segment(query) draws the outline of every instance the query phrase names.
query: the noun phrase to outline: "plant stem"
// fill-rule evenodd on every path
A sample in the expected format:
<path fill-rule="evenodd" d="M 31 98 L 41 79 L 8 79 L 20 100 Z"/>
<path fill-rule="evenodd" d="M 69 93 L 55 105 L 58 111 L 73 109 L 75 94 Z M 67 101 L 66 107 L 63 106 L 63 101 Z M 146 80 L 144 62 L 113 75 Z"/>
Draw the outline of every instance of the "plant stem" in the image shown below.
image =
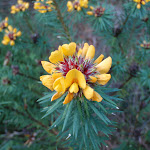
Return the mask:
<path fill-rule="evenodd" d="M 51 133 L 55 135 L 59 134 L 55 131 L 53 130 L 48 130 L 48 127 L 38 120 L 33 117 L 26 108 L 26 112 L 28 112 L 26 114 L 23 112 L 16 110 L 18 109 L 12 108 L 11 108 L 7 106 L 7 107 L 4 108 L 14 111 L 23 116 L 28 118 L 29 119 L 33 121 L 39 125 L 43 128 L 50 132 Z"/>
<path fill-rule="evenodd" d="M 34 31 L 28 19 L 28 17 L 26 13 L 24 13 L 25 15 L 24 14 L 25 17 L 24 18 L 28 26 L 32 33 L 34 33 Z"/>
<path fill-rule="evenodd" d="M 58 17 L 60 21 L 65 32 L 67 36 L 67 39 L 71 42 L 72 41 L 68 28 L 65 23 L 63 19 L 63 17 L 61 13 L 60 9 L 56 1 L 57 0 L 53 0 L 54 3 L 56 8 L 57 14 Z"/>
<path fill-rule="evenodd" d="M 133 11 L 131 10 L 129 14 L 127 16 L 125 20 L 126 21 L 124 21 L 119 33 L 118 33 L 116 37 L 117 37 L 122 33 L 123 29 L 127 22 L 130 16 Z M 134 8 L 134 10 L 135 10 L 135 9 Z"/>
<path fill-rule="evenodd" d="M 23 76 L 30 79 L 37 81 L 38 81 L 40 80 L 31 76 L 27 75 L 24 74 L 19 72 L 18 75 Z"/>
<path fill-rule="evenodd" d="M 130 75 L 128 79 L 119 86 L 118 89 L 121 89 L 134 77 Z M 111 96 L 115 95 L 118 91 L 117 91 L 113 93 L 112 94 Z"/>
<path fill-rule="evenodd" d="M 119 86 L 119 89 L 122 89 L 133 77 L 134 76 L 129 76 L 129 78 L 123 83 Z"/>

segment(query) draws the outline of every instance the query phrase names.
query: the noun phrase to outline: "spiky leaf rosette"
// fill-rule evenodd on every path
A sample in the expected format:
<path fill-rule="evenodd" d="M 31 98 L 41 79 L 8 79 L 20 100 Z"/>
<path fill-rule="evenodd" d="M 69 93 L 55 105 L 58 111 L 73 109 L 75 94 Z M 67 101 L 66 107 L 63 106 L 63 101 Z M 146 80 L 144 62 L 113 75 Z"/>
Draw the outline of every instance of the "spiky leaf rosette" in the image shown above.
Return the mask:
<path fill-rule="evenodd" d="M 120 100 L 119 98 L 107 95 L 106 93 L 113 92 L 118 89 L 113 89 L 105 88 L 99 85 L 105 85 L 110 80 L 111 76 L 110 74 L 107 74 L 111 68 L 112 60 L 110 56 L 103 60 L 104 55 L 100 55 L 95 61 L 93 60 L 95 53 L 95 47 L 86 43 L 83 45 L 78 46 L 73 41 L 69 44 L 65 44 L 61 46 L 56 51 L 52 52 L 49 58 L 50 62 L 44 61 L 41 62 L 43 67 L 50 75 L 44 75 L 40 77 L 41 83 L 52 91 L 57 91 L 54 95 L 51 93 L 42 98 L 38 100 L 42 104 L 49 101 L 50 97 L 52 102 L 47 108 L 47 106 L 42 110 L 47 112 L 43 117 L 45 117 L 51 114 L 55 114 L 53 117 L 55 118 L 53 124 L 50 128 L 51 129 L 59 125 L 63 124 L 60 134 L 63 139 L 65 139 L 65 143 L 69 143 L 70 145 L 79 149 L 83 147 L 93 149 L 98 149 L 104 141 L 109 134 L 113 131 L 112 124 L 113 124 L 106 115 L 113 112 L 117 108 L 116 104 L 113 100 Z M 77 140 L 79 143 L 74 142 Z"/>
<path fill-rule="evenodd" d="M 124 5 L 124 7 L 128 13 L 129 12 L 133 17 L 139 17 L 137 18 L 142 19 L 147 16 L 148 12 L 147 7 L 148 9 L 149 1 L 149 0 L 144 1 L 146 0 L 134 0 L 131 2 L 129 2 Z"/>
<path fill-rule="evenodd" d="M 90 7 L 89 11 L 87 11 L 87 16 L 89 16 L 88 19 L 90 21 L 87 21 L 91 23 L 94 30 L 99 31 L 99 30 L 102 31 L 110 31 L 110 28 L 114 27 L 113 26 L 113 21 L 112 23 L 113 17 L 113 13 L 112 13 L 113 11 L 111 7 L 108 7 L 108 5 L 104 4 L 100 5 L 97 6 L 97 4 L 95 7 L 91 6 Z"/>

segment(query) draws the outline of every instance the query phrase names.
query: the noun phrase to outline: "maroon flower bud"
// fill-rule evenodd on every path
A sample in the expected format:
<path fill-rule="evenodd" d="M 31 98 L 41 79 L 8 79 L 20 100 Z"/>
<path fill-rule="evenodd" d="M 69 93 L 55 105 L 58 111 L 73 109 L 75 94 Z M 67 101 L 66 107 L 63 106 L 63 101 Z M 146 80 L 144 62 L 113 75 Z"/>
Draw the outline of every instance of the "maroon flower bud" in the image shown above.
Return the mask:
<path fill-rule="evenodd" d="M 36 44 L 38 40 L 39 36 L 39 34 L 37 33 L 35 33 L 31 35 L 31 37 L 33 41 L 34 44 Z"/>
<path fill-rule="evenodd" d="M 12 54 L 9 50 L 6 54 L 5 58 L 9 58 L 12 57 Z"/>
<path fill-rule="evenodd" d="M 11 83 L 11 82 L 7 77 L 2 79 L 2 83 L 3 85 L 7 85 Z"/>
<path fill-rule="evenodd" d="M 135 64 L 132 64 L 129 68 L 129 74 L 134 77 L 136 76 L 139 70 L 139 66 L 138 65 L 134 63 Z"/>
<path fill-rule="evenodd" d="M 13 75 L 17 75 L 19 72 L 19 67 L 17 66 L 12 65 L 12 67 L 11 65 Z"/>

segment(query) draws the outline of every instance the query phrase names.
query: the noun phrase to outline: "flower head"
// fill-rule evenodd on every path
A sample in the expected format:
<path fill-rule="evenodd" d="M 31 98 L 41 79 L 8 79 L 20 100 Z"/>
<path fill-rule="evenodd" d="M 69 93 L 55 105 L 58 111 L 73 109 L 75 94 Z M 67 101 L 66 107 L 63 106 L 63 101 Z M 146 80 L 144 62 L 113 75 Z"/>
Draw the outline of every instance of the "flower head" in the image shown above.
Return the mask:
<path fill-rule="evenodd" d="M 145 48 L 146 49 L 150 49 L 150 42 L 144 41 L 143 42 L 141 45 L 141 47 Z"/>
<path fill-rule="evenodd" d="M 11 8 L 11 13 L 14 14 L 21 11 L 24 11 L 29 8 L 29 3 L 27 2 L 22 1 L 24 0 L 18 0 L 16 5 L 12 5 Z"/>
<path fill-rule="evenodd" d="M 88 8 L 88 0 L 74 0 L 73 2 L 69 1 L 67 2 L 68 12 L 70 12 L 74 10 L 81 11 L 82 8 Z"/>
<path fill-rule="evenodd" d="M 53 4 L 52 5 L 53 1 L 51 0 L 47 0 L 49 1 L 44 2 L 44 0 L 36 0 L 36 2 L 34 4 L 34 9 L 37 10 L 39 11 L 37 12 L 43 13 L 50 12 L 55 8 Z"/>
<path fill-rule="evenodd" d="M 49 58 L 50 62 L 45 61 L 41 61 L 43 68 L 51 75 L 44 75 L 40 77 L 40 81 L 41 80 L 43 85 L 50 89 L 51 91 L 55 90 L 56 92 L 53 96 L 51 100 L 52 101 L 60 97 L 65 93 L 67 92 L 67 95 L 63 103 L 64 104 L 66 104 L 70 102 L 73 98 L 85 96 L 86 99 L 99 102 L 102 101 L 102 97 L 93 89 L 94 85 L 98 84 L 100 85 L 104 85 L 111 79 L 111 75 L 107 74 L 111 67 L 112 61 L 111 57 L 109 57 L 103 60 L 104 56 L 105 55 L 100 55 L 95 61 L 93 60 L 95 53 L 95 47 L 86 43 L 81 47 L 77 46 L 76 43 L 72 42 L 69 44 L 64 44 L 61 46 L 59 46 L 58 50 L 52 52 Z"/>
<path fill-rule="evenodd" d="M 96 17 L 100 17 L 104 14 L 105 10 L 106 9 L 101 6 L 95 8 L 91 6 L 91 8 L 90 6 L 91 11 L 87 11 L 87 14 L 90 15 L 94 15 Z"/>
<path fill-rule="evenodd" d="M 8 26 L 8 17 L 6 17 L 5 20 L 4 19 L 1 23 L 0 21 L 0 32 Z"/>
<path fill-rule="evenodd" d="M 17 29 L 12 27 L 12 26 L 9 25 L 8 28 L 8 30 L 5 30 L 5 34 L 6 33 L 3 38 L 2 44 L 7 45 L 10 43 L 11 46 L 15 45 L 16 36 L 17 37 L 21 36 L 21 31 L 17 31 Z"/>
<path fill-rule="evenodd" d="M 143 5 L 144 5 L 150 1 L 150 0 L 132 0 L 137 3 L 137 9 L 140 9 L 142 4 Z"/>

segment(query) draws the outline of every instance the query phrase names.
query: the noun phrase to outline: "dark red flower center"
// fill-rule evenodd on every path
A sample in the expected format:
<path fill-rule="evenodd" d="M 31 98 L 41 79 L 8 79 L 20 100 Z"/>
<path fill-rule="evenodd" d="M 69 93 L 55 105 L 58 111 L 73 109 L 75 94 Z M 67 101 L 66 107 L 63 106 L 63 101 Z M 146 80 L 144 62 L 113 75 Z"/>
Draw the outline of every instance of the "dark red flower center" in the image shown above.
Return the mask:
<path fill-rule="evenodd" d="M 80 71 L 85 75 L 85 79 L 88 80 L 89 80 L 89 76 L 92 76 L 97 73 L 96 70 L 95 65 L 92 60 L 85 60 L 82 56 L 76 57 L 78 56 L 72 56 L 74 57 L 70 57 L 64 58 L 64 61 L 59 63 L 55 69 L 60 72 L 63 73 L 63 77 L 64 75 L 65 77 L 68 72 L 69 71 L 73 69 L 76 69 Z"/>
<path fill-rule="evenodd" d="M 96 13 L 94 14 L 98 17 L 100 17 L 104 14 L 105 8 L 102 8 L 101 6 L 97 8 L 96 8 L 94 13 Z"/>
<path fill-rule="evenodd" d="M 14 33 L 10 32 L 8 35 L 8 37 L 11 39 L 9 40 L 14 40 Z"/>

